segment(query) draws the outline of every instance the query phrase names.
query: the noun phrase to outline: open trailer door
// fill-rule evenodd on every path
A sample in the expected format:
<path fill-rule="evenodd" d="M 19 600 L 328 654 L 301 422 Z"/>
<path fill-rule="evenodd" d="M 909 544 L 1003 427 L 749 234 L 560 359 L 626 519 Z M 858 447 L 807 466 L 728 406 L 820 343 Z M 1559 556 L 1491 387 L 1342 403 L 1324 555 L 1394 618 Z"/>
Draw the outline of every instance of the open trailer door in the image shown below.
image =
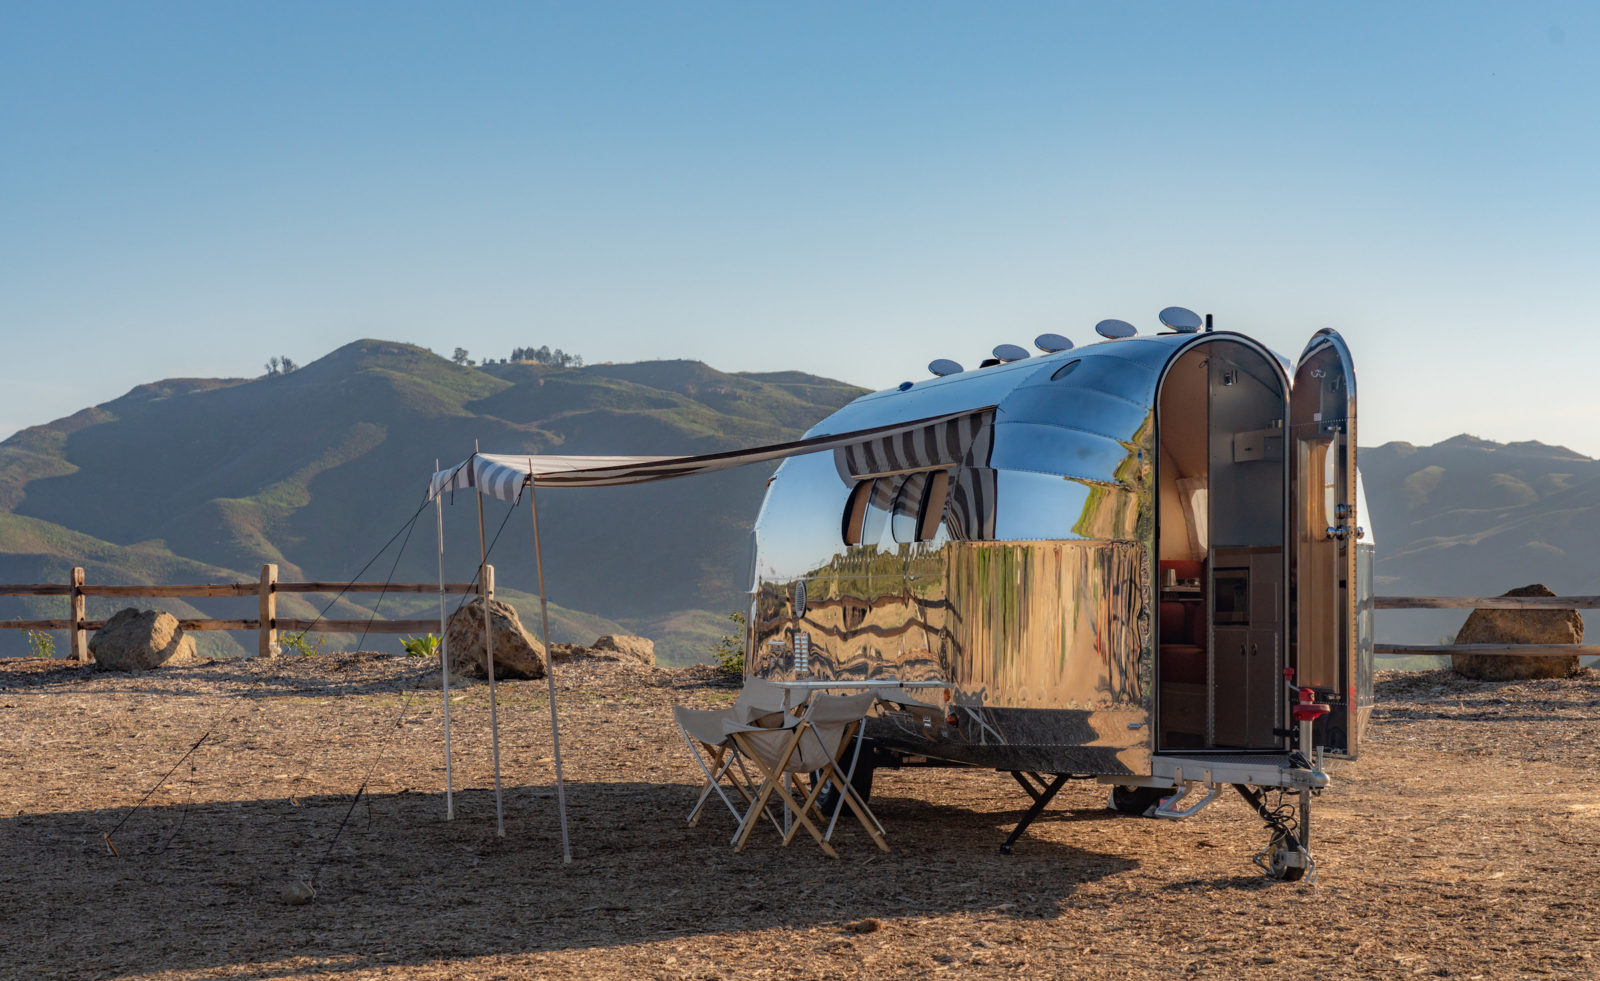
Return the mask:
<path fill-rule="evenodd" d="M 1293 534 L 1292 578 L 1293 616 L 1291 659 L 1297 685 L 1315 688 L 1317 702 L 1326 702 L 1332 711 L 1316 722 L 1312 740 L 1331 756 L 1356 758 L 1361 722 L 1358 702 L 1360 645 L 1357 634 L 1357 541 L 1365 534 L 1357 524 L 1356 395 L 1353 365 L 1346 344 L 1334 330 L 1324 329 L 1314 336 L 1301 355 L 1292 385 L 1290 413 Z"/>

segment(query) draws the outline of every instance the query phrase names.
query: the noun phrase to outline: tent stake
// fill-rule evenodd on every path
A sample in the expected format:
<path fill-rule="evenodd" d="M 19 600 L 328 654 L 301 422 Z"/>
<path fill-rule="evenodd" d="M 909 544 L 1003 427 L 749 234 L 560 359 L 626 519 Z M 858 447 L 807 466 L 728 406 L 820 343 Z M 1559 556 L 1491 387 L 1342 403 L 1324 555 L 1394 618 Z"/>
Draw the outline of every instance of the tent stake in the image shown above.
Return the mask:
<path fill-rule="evenodd" d="M 561 829 L 563 858 L 564 864 L 570 864 L 571 860 L 564 791 L 564 784 L 554 681 L 553 676 L 553 652 L 550 645 L 546 593 L 542 560 L 542 554 L 531 460 L 527 485 L 529 491 L 540 603 L 542 642 L 545 652 L 547 683 L 551 718 L 553 750 L 556 774 L 559 820 Z"/>
<path fill-rule="evenodd" d="M 497 714 L 497 700 L 490 618 L 490 600 L 492 585 L 489 580 L 490 572 L 487 563 L 487 549 L 484 529 L 482 488 L 477 486 L 474 480 L 480 546 L 479 592 L 482 603 L 482 610 L 491 713 L 492 746 L 495 789 L 497 836 L 504 838 L 503 808 Z M 479 446 L 475 440 L 473 467 Z"/>
<path fill-rule="evenodd" d="M 438 554 L 440 630 L 440 645 L 443 701 L 446 784 L 446 806 L 447 820 L 454 820 L 451 738 L 450 698 L 445 585 L 443 565 L 444 551 L 444 542 L 442 518 L 442 495 L 435 493 Z M 439 463 L 436 458 L 435 471 L 439 471 Z"/>

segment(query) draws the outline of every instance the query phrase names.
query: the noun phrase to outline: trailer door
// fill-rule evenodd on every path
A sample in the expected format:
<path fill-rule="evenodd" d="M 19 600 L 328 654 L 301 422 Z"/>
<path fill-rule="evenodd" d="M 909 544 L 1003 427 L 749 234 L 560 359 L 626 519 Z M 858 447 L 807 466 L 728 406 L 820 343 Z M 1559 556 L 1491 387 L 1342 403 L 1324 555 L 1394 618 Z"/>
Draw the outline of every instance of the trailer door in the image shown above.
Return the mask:
<path fill-rule="evenodd" d="M 1354 370 L 1347 346 L 1334 330 L 1319 330 L 1301 355 L 1292 385 L 1290 414 L 1293 541 L 1292 573 L 1293 619 L 1291 658 L 1297 685 L 1313 687 L 1332 712 L 1315 723 L 1314 742 L 1333 756 L 1353 759 L 1357 756 L 1361 716 L 1358 708 L 1359 648 L 1357 633 L 1357 540 L 1364 535 L 1356 509 L 1356 398 Z"/>

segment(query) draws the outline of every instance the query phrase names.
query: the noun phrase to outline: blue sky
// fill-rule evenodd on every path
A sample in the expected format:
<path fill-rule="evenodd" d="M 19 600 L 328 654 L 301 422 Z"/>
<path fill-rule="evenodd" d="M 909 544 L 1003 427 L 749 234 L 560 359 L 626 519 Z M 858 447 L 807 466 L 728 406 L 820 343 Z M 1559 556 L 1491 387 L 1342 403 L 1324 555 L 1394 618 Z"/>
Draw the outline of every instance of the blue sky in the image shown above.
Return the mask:
<path fill-rule="evenodd" d="M 0 438 L 169 375 L 257 375 L 272 354 L 307 361 L 368 335 L 504 358 L 513 347 L 549 343 L 596 361 L 688 356 L 727 370 L 801 369 L 879 388 L 922 376 L 935 355 L 975 364 L 993 345 L 1053 330 L 1086 342 L 1097 320 L 1116 315 L 1151 330 L 1161 306 L 1185 304 L 1295 356 L 1315 329 L 1332 325 L 1352 342 L 1361 385 L 1361 440 L 1430 442 L 1464 431 L 1499 440 L 1543 439 L 1600 456 L 1600 396 L 1591 377 L 1600 346 L 1590 325 L 1600 274 L 1600 6 L 1589 4 L 438 3 L 7 3 L 0 20 Z"/>

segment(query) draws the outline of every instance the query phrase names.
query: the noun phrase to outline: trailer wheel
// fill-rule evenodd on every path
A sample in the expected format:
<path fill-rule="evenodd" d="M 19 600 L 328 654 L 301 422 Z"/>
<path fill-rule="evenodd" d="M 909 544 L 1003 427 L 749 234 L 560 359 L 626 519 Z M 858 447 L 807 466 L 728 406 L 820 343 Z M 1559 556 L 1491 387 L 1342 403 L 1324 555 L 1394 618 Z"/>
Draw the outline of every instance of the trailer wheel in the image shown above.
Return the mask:
<path fill-rule="evenodd" d="M 1277 881 L 1293 882 L 1302 880 L 1307 872 L 1303 851 L 1292 837 L 1276 837 L 1268 847 L 1267 862 L 1267 870 L 1269 877 Z M 1302 861 L 1298 864 L 1289 864 L 1292 856 L 1302 856 Z"/>
<path fill-rule="evenodd" d="M 868 754 L 864 753 L 857 765 L 850 784 L 864 803 L 869 801 L 877 762 Z M 831 786 L 820 795 L 817 805 L 824 814 L 831 814 L 839 802 L 839 793 Z M 816 781 L 815 774 L 811 774 L 811 783 L 814 788 Z"/>
<path fill-rule="evenodd" d="M 1163 796 L 1173 793 L 1170 789 L 1146 787 L 1113 786 L 1110 796 L 1109 807 L 1119 813 L 1140 816 L 1144 816 L 1153 807 L 1158 805 Z"/>

